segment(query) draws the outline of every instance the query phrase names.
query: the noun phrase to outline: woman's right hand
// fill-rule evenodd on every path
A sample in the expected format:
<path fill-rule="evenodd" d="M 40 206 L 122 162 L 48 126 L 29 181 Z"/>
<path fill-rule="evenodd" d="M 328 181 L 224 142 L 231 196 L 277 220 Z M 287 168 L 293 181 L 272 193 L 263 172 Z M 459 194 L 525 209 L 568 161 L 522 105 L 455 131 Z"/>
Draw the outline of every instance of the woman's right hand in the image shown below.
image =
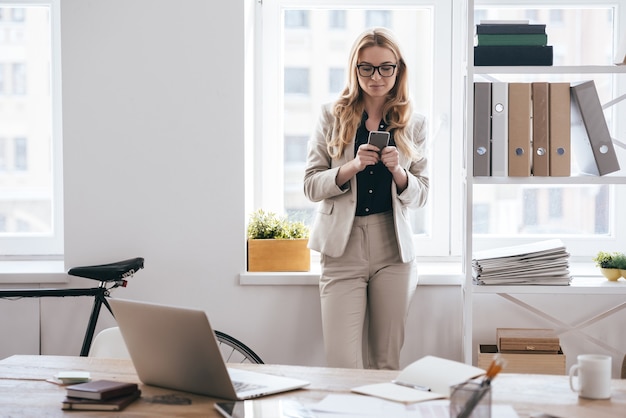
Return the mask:
<path fill-rule="evenodd" d="M 362 144 L 358 149 L 354 159 L 340 167 L 339 171 L 335 180 L 337 186 L 341 187 L 351 179 L 357 173 L 363 171 L 367 166 L 376 164 L 380 160 L 379 151 L 376 146 L 369 144 Z"/>

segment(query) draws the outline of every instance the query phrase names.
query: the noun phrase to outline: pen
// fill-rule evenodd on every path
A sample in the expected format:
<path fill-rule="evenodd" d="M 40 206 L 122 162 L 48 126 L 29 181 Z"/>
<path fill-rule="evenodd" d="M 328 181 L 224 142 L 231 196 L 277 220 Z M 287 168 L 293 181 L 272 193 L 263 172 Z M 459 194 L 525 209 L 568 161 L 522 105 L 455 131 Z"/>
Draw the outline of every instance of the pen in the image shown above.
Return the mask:
<path fill-rule="evenodd" d="M 393 380 L 392 383 L 402 386 L 422 391 L 432 391 L 429 387 L 418 385 L 408 383 L 396 380 Z"/>

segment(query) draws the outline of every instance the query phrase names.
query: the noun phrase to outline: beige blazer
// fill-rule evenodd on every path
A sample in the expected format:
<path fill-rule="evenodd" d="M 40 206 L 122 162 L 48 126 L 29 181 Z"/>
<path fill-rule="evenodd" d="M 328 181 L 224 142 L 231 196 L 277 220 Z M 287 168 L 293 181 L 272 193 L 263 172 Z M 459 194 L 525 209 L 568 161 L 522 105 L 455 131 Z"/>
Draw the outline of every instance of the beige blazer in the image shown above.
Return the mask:
<path fill-rule="evenodd" d="M 332 257 L 340 257 L 344 252 L 352 226 L 356 210 L 356 176 L 349 181 L 349 187 L 342 189 L 334 183 L 340 167 L 354 158 L 354 138 L 346 148 L 343 155 L 338 159 L 331 159 L 327 150 L 327 143 L 337 132 L 335 119 L 332 113 L 332 104 L 325 104 L 315 131 L 309 140 L 307 162 L 304 179 L 304 193 L 310 201 L 319 202 L 315 220 L 309 240 L 309 248 Z M 408 173 L 408 187 L 398 195 L 396 185 L 392 181 L 392 203 L 395 227 L 399 251 L 403 262 L 409 262 L 416 256 L 413 244 L 413 235 L 410 223 L 408 209 L 420 207 L 426 203 L 429 189 L 425 144 L 426 140 L 426 121 L 424 116 L 414 113 L 411 118 L 409 128 L 410 135 L 421 151 L 422 157 L 416 161 L 412 161 L 400 152 L 400 164 Z"/>

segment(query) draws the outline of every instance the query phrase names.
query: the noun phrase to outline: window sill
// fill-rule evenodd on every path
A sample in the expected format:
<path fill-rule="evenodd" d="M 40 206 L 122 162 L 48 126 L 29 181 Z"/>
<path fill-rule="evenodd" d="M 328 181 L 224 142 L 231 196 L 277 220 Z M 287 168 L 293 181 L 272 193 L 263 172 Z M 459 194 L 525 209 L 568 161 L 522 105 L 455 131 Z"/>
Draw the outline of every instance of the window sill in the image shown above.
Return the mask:
<path fill-rule="evenodd" d="M 0 284 L 29 284 L 52 283 L 67 283 L 69 279 L 65 269 L 64 260 L 11 260 L 9 261 L 0 261 Z"/>
<path fill-rule="evenodd" d="M 311 271 L 305 272 L 244 272 L 239 275 L 239 285 L 255 285 L 259 286 L 284 285 L 318 285 L 320 271 L 318 263 L 312 263 Z M 419 279 L 418 286 L 461 286 L 464 280 L 460 262 L 428 260 L 418 262 Z M 573 285 L 589 287 L 608 286 L 597 268 L 592 263 L 584 262 L 572 262 L 569 269 L 574 279 Z M 623 279 L 618 282 L 623 285 Z M 492 286 L 484 288 L 492 288 Z"/>
<path fill-rule="evenodd" d="M 240 274 L 239 279 L 239 285 L 261 285 L 265 286 L 274 285 L 312 285 L 317 286 L 319 282 L 319 265 L 314 265 L 310 272 L 245 272 Z M 418 262 L 419 279 L 418 286 L 428 285 L 433 286 L 460 286 L 463 280 L 463 276 L 460 263 L 451 262 Z"/>

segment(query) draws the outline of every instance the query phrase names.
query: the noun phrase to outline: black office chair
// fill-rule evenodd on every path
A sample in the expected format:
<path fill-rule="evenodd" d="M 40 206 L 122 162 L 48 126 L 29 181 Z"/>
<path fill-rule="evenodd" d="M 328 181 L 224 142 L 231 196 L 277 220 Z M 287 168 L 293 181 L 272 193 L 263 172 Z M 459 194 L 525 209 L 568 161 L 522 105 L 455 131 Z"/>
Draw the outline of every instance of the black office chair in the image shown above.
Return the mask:
<path fill-rule="evenodd" d="M 621 374 L 621 379 L 626 379 L 626 355 L 625 355 L 622 363 Z"/>

